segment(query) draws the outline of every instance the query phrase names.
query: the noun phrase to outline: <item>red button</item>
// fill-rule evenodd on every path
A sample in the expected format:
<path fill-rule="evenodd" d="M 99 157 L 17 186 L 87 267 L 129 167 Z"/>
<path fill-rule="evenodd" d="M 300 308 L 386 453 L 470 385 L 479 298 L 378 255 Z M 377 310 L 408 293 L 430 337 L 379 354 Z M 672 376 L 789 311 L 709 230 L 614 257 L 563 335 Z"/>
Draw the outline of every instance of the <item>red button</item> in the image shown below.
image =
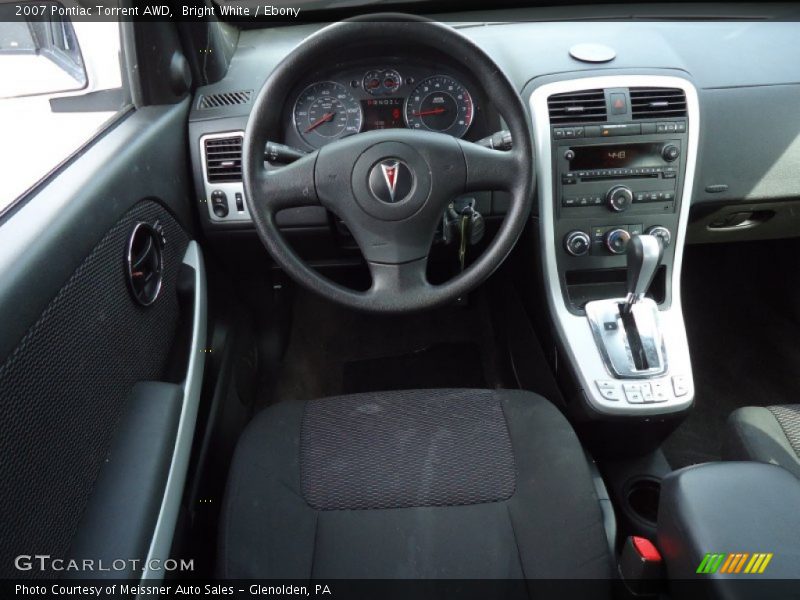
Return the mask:
<path fill-rule="evenodd" d="M 646 538 L 636 536 L 632 536 L 632 542 L 635 549 L 640 556 L 647 562 L 659 562 L 662 560 L 659 552 L 655 546 Z"/>

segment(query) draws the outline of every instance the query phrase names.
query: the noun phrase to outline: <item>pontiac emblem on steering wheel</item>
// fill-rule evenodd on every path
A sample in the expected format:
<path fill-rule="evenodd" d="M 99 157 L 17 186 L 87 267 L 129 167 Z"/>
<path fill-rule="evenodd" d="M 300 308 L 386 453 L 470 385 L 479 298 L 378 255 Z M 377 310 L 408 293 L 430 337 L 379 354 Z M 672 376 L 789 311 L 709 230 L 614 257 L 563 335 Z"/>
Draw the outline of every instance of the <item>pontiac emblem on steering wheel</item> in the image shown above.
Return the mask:
<path fill-rule="evenodd" d="M 381 161 L 372 168 L 369 178 L 369 186 L 372 193 L 377 199 L 387 203 L 397 203 L 407 198 L 411 193 L 413 186 L 413 173 L 405 163 L 396 158 L 389 158 Z"/>

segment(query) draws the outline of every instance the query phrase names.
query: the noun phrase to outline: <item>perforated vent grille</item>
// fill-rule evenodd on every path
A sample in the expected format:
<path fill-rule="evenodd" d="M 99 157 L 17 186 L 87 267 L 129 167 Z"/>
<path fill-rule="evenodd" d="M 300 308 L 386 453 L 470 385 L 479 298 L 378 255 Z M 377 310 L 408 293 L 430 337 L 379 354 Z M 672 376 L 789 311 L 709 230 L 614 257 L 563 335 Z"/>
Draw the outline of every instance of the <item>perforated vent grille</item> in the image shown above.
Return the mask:
<path fill-rule="evenodd" d="M 668 88 L 630 88 L 630 94 L 633 119 L 684 117 L 687 113 L 687 105 L 684 90 Z"/>
<path fill-rule="evenodd" d="M 557 94 L 549 97 L 548 104 L 550 119 L 553 124 L 565 123 L 594 122 L 602 122 L 606 120 L 606 104 L 603 89 L 585 91 Z"/>
<path fill-rule="evenodd" d="M 203 109 L 216 108 L 250 103 L 252 95 L 252 90 L 241 91 L 221 93 L 205 95 L 201 96 L 198 105 L 198 109 Z"/>
<path fill-rule="evenodd" d="M 243 139 L 241 135 L 236 135 L 230 137 L 206 139 L 204 143 L 206 159 L 206 167 L 207 179 L 209 183 L 230 182 L 242 181 L 242 147 Z"/>

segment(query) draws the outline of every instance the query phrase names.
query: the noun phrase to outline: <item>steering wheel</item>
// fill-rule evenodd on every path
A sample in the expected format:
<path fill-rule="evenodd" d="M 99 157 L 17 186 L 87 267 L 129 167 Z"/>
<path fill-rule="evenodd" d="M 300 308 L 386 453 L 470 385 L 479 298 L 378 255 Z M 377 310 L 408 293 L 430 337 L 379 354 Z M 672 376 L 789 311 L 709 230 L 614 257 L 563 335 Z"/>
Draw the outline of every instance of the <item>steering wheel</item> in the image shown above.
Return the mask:
<path fill-rule="evenodd" d="M 257 232 L 275 261 L 298 283 L 339 304 L 366 311 L 389 313 L 405 312 L 434 307 L 456 299 L 485 281 L 509 254 L 527 222 L 534 183 L 533 153 L 527 112 L 514 86 L 487 54 L 467 38 L 448 26 L 411 16 L 385 15 L 367 20 L 343 21 L 323 28 L 294 49 L 271 73 L 257 96 L 244 136 L 243 161 L 244 189 Z M 402 40 L 404 45 L 440 52 L 464 66 L 485 89 L 507 124 L 513 140 L 512 151 L 496 151 L 440 133 L 398 129 L 378 130 L 356 134 L 334 142 L 283 167 L 267 168 L 263 162 L 266 141 L 280 139 L 281 99 L 288 97 L 299 74 L 314 70 L 331 55 L 355 40 L 365 43 L 385 44 L 387 40 Z M 303 261 L 287 243 L 276 225 L 276 213 L 283 209 L 321 204 L 342 219 L 358 244 L 373 278 L 367 291 L 352 290 L 326 279 Z M 426 277 L 427 256 L 447 205 L 462 193 L 503 189 L 511 194 L 508 211 L 498 233 L 480 257 L 462 273 L 440 285 L 429 284 Z"/>

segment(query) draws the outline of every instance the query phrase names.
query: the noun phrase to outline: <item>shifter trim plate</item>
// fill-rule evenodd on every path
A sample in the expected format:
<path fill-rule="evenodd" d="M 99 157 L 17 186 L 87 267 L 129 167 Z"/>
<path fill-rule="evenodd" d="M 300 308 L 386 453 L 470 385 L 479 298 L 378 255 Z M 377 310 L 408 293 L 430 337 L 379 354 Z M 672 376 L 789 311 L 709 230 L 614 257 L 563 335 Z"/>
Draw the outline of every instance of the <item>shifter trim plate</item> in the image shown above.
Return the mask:
<path fill-rule="evenodd" d="M 657 304 L 651 299 L 645 298 L 632 306 L 632 313 L 645 354 L 648 365 L 654 365 L 644 369 L 637 369 L 626 330 L 623 324 L 619 307 L 626 300 L 622 299 L 601 300 L 588 303 L 585 308 L 595 341 L 608 371 L 617 378 L 648 378 L 663 375 L 667 370 L 667 355 L 659 325 Z"/>

